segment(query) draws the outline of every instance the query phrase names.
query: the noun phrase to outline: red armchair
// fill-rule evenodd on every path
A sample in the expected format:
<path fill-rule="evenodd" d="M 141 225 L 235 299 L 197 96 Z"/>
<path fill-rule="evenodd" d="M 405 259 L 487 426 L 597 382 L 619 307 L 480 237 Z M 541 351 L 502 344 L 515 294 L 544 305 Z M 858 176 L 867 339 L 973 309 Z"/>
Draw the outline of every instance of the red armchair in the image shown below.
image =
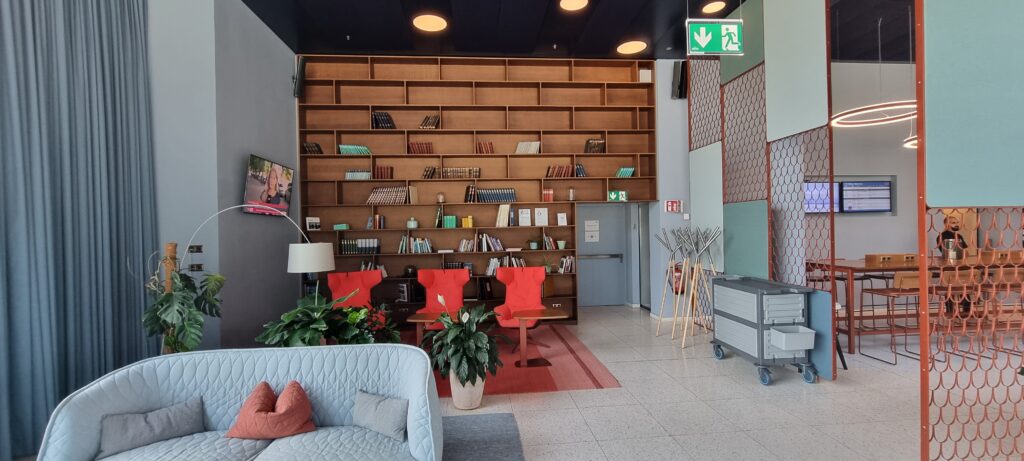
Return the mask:
<path fill-rule="evenodd" d="M 328 283 L 332 296 L 332 300 L 340 298 L 349 294 L 358 289 L 358 293 L 346 300 L 337 304 L 334 308 L 347 307 L 362 307 L 371 306 L 371 289 L 382 281 L 382 274 L 380 270 L 369 270 L 367 271 L 345 272 L 336 272 L 328 274 Z"/>
<path fill-rule="evenodd" d="M 435 313 L 439 314 L 446 311 L 453 315 L 464 305 L 463 288 L 470 278 L 470 272 L 466 269 L 420 269 L 418 273 L 418 281 L 426 290 L 426 305 L 416 313 Z M 427 325 L 425 329 L 436 330 L 440 329 L 444 326 L 438 321 Z M 442 305 L 437 299 L 438 295 L 443 296 L 446 305 Z"/>
<path fill-rule="evenodd" d="M 519 321 L 513 318 L 511 314 L 515 311 L 545 309 L 541 301 L 544 281 L 546 276 L 545 269 L 541 267 L 499 267 L 497 271 L 497 279 L 506 285 L 506 292 L 505 303 L 495 308 L 496 318 L 500 326 L 504 328 L 519 328 Z M 528 320 L 526 328 L 533 328 L 537 326 L 538 320 Z"/>

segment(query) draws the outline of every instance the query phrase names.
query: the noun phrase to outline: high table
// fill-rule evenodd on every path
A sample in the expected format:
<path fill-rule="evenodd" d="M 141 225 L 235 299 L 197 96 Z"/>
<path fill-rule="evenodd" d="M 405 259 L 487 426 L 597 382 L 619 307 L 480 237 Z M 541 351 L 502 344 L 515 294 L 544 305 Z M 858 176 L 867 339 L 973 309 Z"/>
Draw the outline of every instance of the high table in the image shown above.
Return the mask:
<path fill-rule="evenodd" d="M 543 358 L 528 359 L 527 348 L 527 322 L 531 320 L 544 320 L 565 319 L 569 317 L 568 313 L 562 309 L 548 308 L 536 309 L 516 311 L 511 314 L 513 318 L 519 321 L 520 356 L 520 360 L 516 362 L 516 367 L 536 367 L 551 366 L 550 362 Z"/>
<path fill-rule="evenodd" d="M 417 312 L 408 317 L 407 321 L 416 325 L 416 345 L 418 346 L 422 344 L 426 324 L 436 323 L 443 312 L 425 312 L 421 313 Z M 454 316 L 452 320 L 456 320 Z"/>

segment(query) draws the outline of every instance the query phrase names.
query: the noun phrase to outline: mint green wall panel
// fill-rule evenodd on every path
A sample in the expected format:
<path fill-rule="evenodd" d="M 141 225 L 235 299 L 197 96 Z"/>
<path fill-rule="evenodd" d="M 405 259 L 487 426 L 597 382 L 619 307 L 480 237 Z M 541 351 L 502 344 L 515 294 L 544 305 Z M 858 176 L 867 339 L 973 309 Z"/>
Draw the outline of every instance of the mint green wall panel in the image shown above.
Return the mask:
<path fill-rule="evenodd" d="M 769 277 L 768 230 L 768 205 L 766 200 L 752 201 L 725 204 L 723 209 L 724 233 L 724 244 L 725 272 L 729 274 L 765 278 Z"/>
<path fill-rule="evenodd" d="M 826 125 L 828 121 L 828 103 L 826 33 L 826 20 L 825 3 L 821 0 L 772 0 L 764 4 L 764 44 L 766 119 L 767 141 L 774 141 Z"/>
<path fill-rule="evenodd" d="M 744 42 L 744 56 L 720 56 L 721 68 L 721 82 L 724 84 L 764 61 L 764 27 L 763 6 L 764 0 L 748 0 L 730 14 L 728 19 L 742 19 L 744 24 L 743 30 Z"/>
<path fill-rule="evenodd" d="M 689 155 L 691 226 L 705 228 L 723 227 L 723 162 L 721 141 L 692 151 Z M 720 238 L 709 247 L 709 254 L 713 259 L 717 269 L 721 271 L 724 260 L 722 238 Z"/>
<path fill-rule="evenodd" d="M 1024 60 L 1021 55 L 1024 37 L 1019 30 L 1020 19 L 1024 17 L 1024 0 L 991 0 L 984 2 L 928 1 L 924 7 L 925 51 L 926 197 L 930 207 L 981 206 L 1019 206 L 1024 204 L 1024 189 L 1021 185 L 1021 176 L 1024 171 L 1023 138 L 1021 134 L 1021 109 L 1024 105 Z"/>

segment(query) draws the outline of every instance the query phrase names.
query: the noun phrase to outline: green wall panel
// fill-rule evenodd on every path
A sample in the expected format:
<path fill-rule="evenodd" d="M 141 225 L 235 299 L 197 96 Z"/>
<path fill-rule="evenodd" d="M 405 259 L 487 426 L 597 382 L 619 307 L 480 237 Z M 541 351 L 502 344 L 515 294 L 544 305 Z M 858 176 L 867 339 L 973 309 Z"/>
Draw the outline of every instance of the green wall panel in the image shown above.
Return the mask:
<path fill-rule="evenodd" d="M 724 246 L 725 272 L 729 274 L 765 278 L 769 277 L 768 230 L 768 204 L 766 200 L 752 201 L 725 204 L 723 208 L 724 233 Z"/>
<path fill-rule="evenodd" d="M 728 19 L 743 19 L 744 56 L 720 56 L 721 70 L 721 80 L 723 84 L 733 79 L 764 61 L 764 18 L 763 14 L 764 0 L 748 0 L 730 14 Z"/>
<path fill-rule="evenodd" d="M 923 19 L 925 27 L 925 97 L 927 202 L 930 207 L 979 206 L 1019 206 L 1024 204 L 1024 187 L 1020 186 L 1023 164 L 1020 108 L 1024 106 L 1024 61 L 1020 57 L 1024 38 L 1016 25 L 1024 15 L 1024 0 L 990 0 L 985 2 L 930 1 L 925 4 Z"/>
<path fill-rule="evenodd" d="M 690 210 L 692 217 L 690 222 L 692 226 L 703 228 L 723 228 L 723 162 L 721 141 L 689 153 L 690 183 Z M 718 270 L 722 270 L 723 258 L 723 245 L 721 237 L 709 247 L 709 254 L 712 258 Z"/>

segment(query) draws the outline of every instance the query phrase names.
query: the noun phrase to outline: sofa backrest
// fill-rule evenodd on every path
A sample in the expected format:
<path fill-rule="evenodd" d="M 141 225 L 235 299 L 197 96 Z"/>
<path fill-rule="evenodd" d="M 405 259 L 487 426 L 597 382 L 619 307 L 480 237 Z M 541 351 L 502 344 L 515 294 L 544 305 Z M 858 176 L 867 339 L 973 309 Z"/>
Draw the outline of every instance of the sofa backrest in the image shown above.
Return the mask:
<path fill-rule="evenodd" d="M 227 430 L 232 425 L 243 402 L 257 383 L 265 380 L 279 393 L 290 380 L 298 380 L 309 396 L 314 410 L 314 420 L 317 426 L 351 425 L 351 411 L 357 390 L 409 400 L 408 433 L 411 453 L 420 460 L 434 458 L 432 431 L 440 418 L 431 416 L 439 411 L 432 371 L 427 355 L 419 348 L 396 344 L 367 345 L 201 351 L 167 355 L 144 360 L 112 372 L 70 395 L 54 411 L 44 437 L 39 459 L 71 459 L 81 452 L 81 459 L 91 459 L 98 452 L 100 420 L 106 414 L 141 413 L 176 404 L 197 396 L 203 397 L 207 430 Z"/>

